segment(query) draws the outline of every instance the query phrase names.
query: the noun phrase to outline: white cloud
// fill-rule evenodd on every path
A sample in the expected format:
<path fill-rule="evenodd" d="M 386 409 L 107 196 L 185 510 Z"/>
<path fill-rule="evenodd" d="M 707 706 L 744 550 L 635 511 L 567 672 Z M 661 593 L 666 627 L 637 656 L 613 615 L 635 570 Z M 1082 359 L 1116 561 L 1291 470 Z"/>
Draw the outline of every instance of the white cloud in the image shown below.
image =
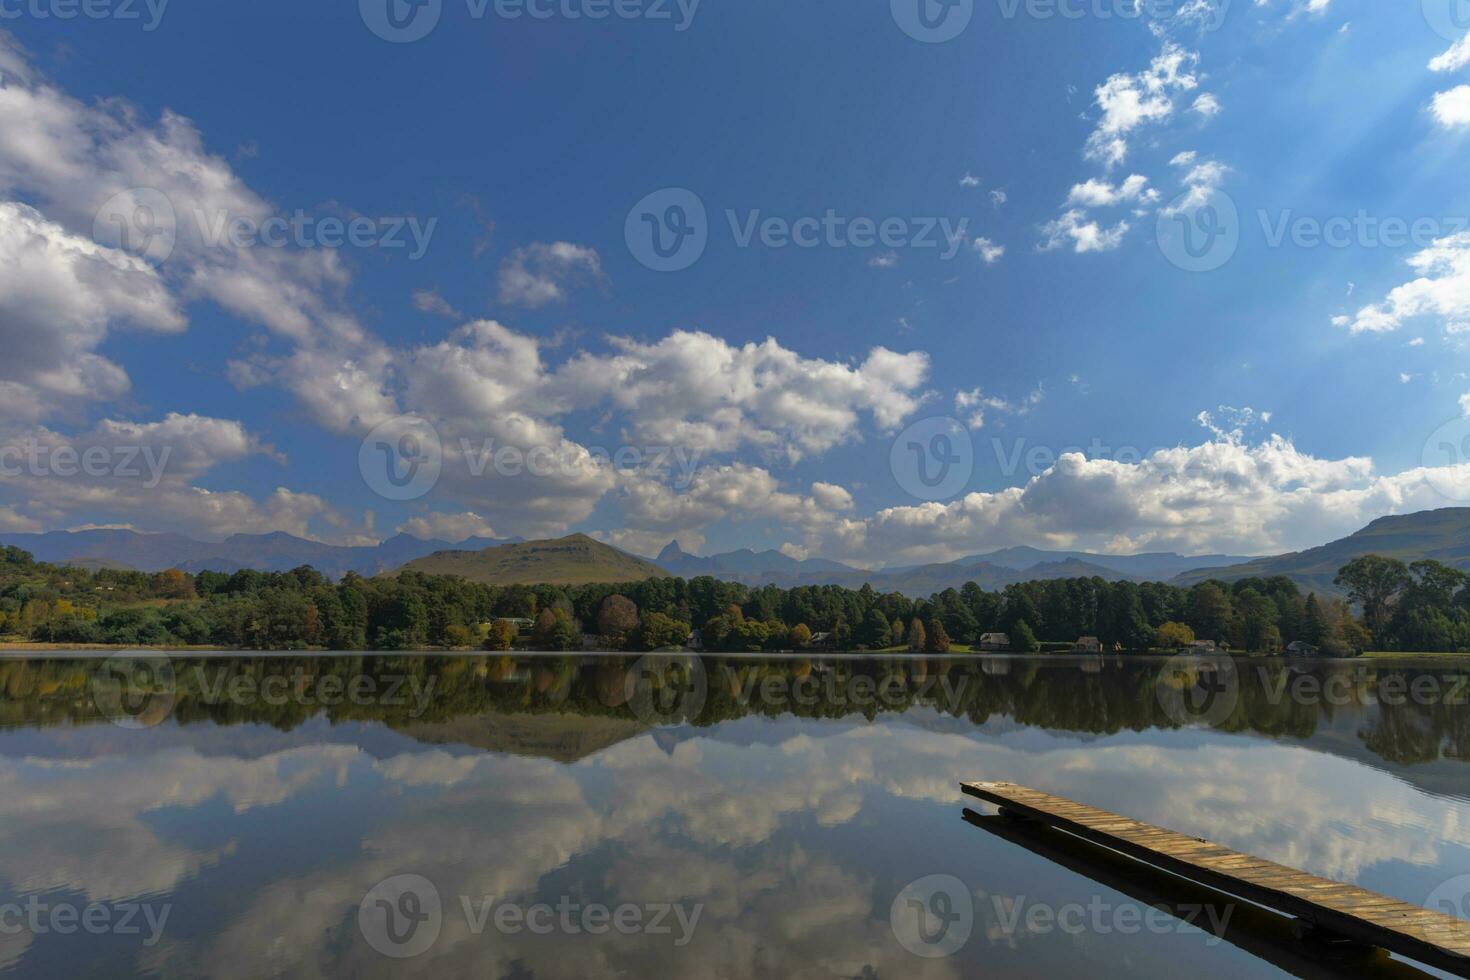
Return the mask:
<path fill-rule="evenodd" d="M 1437 72 L 1449 72 L 1456 71 L 1470 64 L 1470 33 L 1467 33 L 1442 54 L 1431 60 L 1428 66 L 1430 70 Z"/>
<path fill-rule="evenodd" d="M 498 276 L 499 302 L 533 308 L 565 300 L 570 289 L 601 282 L 604 278 L 598 253 L 592 248 L 563 241 L 551 243 L 535 243 L 515 250 L 501 264 Z"/>
<path fill-rule="evenodd" d="M 1199 83 L 1191 70 L 1198 61 L 1198 55 L 1168 41 L 1144 72 L 1114 74 L 1094 90 L 1095 102 L 1102 114 L 1086 146 L 1086 155 L 1111 167 L 1123 162 L 1128 152 L 1128 137 L 1140 127 L 1168 119 L 1175 112 L 1175 95 L 1195 89 Z"/>
<path fill-rule="evenodd" d="M 981 180 L 977 177 L 969 173 L 967 173 L 960 178 L 959 184 L 963 187 L 971 188 L 980 186 Z"/>
<path fill-rule="evenodd" d="M 1449 91 L 1438 93 L 1433 97 L 1431 111 L 1438 123 L 1445 128 L 1470 126 L 1470 85 L 1461 85 Z"/>
<path fill-rule="evenodd" d="M 1470 417 L 1470 392 L 1460 396 L 1458 403 L 1464 417 Z"/>
<path fill-rule="evenodd" d="M 424 312 L 442 316 L 452 319 L 461 319 L 463 315 L 441 295 L 437 291 L 420 289 L 413 292 L 412 297 L 416 309 Z"/>
<path fill-rule="evenodd" d="M 984 428 L 987 410 L 1009 415 L 1026 415 L 1044 399 L 1044 389 L 1039 385 L 1020 402 L 1014 402 L 999 396 L 985 395 L 982 389 L 978 387 L 967 391 L 957 391 L 954 397 L 954 404 L 957 411 L 966 414 L 966 424 L 973 429 Z"/>
<path fill-rule="evenodd" d="M 1195 99 L 1189 110 L 1209 119 L 1213 117 L 1223 110 L 1217 97 L 1209 93 L 1203 93 Z"/>
<path fill-rule="evenodd" d="M 993 264 L 1005 255 L 1005 247 L 997 244 L 985 237 L 977 237 L 972 243 L 972 247 L 978 252 L 983 262 L 987 264 Z"/>
<path fill-rule="evenodd" d="M 1039 247 L 1042 251 L 1052 250 L 1070 242 L 1075 252 L 1080 253 L 1109 251 L 1118 248 L 1131 225 L 1124 219 L 1109 227 L 1088 219 L 1085 211 L 1075 208 L 1064 212 L 1062 216 L 1042 227 L 1043 239 Z"/>
<path fill-rule="evenodd" d="M 69 402 L 120 397 L 131 387 L 123 367 L 96 352 L 114 327 L 122 325 L 172 333 L 184 329 L 185 318 L 155 270 L 136 257 L 74 235 L 26 205 L 0 201 L 0 345 L 6 353 L 0 360 L 0 405 L 6 416 L 39 418 Z"/>
<path fill-rule="evenodd" d="M 1105 180 L 1094 178 L 1072 187 L 1066 202 L 1067 206 L 1094 207 L 1109 207 L 1128 202 L 1150 203 L 1158 199 L 1158 192 L 1148 187 L 1148 178 L 1134 173 L 1116 186 Z"/>
<path fill-rule="evenodd" d="M 1008 199 L 1008 193 L 1003 189 L 997 189 L 989 191 L 989 198 L 993 207 L 997 209 L 1007 203 Z"/>
<path fill-rule="evenodd" d="M 858 365 L 804 357 L 772 340 L 738 346 L 703 332 L 677 331 L 652 344 L 614 337 L 612 355 L 578 354 L 557 370 L 551 388 L 569 404 L 589 406 L 605 402 L 628 414 L 632 437 L 651 443 L 725 452 L 747 444 L 791 458 L 825 450 L 856 437 L 860 412 L 869 414 L 878 427 L 891 430 L 918 407 L 922 396 L 918 390 L 929 374 L 929 359 L 922 351 L 900 354 L 878 346 Z"/>
<path fill-rule="evenodd" d="M 841 511 L 853 509 L 854 503 L 851 493 L 843 487 L 825 482 L 818 481 L 811 484 L 812 495 L 818 506 L 834 511 Z"/>
<path fill-rule="evenodd" d="M 1440 488 L 1452 487 L 1460 499 L 1470 499 L 1470 465 L 1379 475 L 1368 458 L 1321 459 L 1299 451 L 1289 440 L 1276 435 L 1254 445 L 1230 432 L 1197 446 L 1155 450 L 1137 461 L 1086 458 L 1079 452 L 1068 452 L 1023 485 L 989 493 L 972 493 L 954 501 L 892 507 L 864 520 L 844 522 L 805 544 L 816 553 L 859 561 L 897 563 L 948 560 L 989 548 L 1018 544 L 1125 552 L 1176 550 L 1181 552 L 1276 553 L 1304 548 L 1350 533 L 1376 517 L 1449 505 Z"/>
<path fill-rule="evenodd" d="M 1354 334 L 1366 332 L 1390 332 L 1398 329 L 1408 320 L 1422 316 L 1433 316 L 1441 319 L 1448 333 L 1458 333 L 1470 328 L 1470 231 L 1436 240 L 1430 247 L 1410 257 L 1407 262 L 1419 277 L 1391 290 L 1383 302 L 1362 307 L 1355 315 L 1334 317 L 1333 324 L 1347 328 Z"/>
<path fill-rule="evenodd" d="M 437 513 L 415 516 L 397 527 L 397 531 L 426 540 L 445 540 L 456 543 L 472 537 L 496 537 L 494 529 L 484 518 L 473 512 Z"/>
<path fill-rule="evenodd" d="M 894 251 L 890 250 L 876 254 L 868 260 L 868 267 L 886 269 L 895 267 L 899 261 L 898 254 Z"/>

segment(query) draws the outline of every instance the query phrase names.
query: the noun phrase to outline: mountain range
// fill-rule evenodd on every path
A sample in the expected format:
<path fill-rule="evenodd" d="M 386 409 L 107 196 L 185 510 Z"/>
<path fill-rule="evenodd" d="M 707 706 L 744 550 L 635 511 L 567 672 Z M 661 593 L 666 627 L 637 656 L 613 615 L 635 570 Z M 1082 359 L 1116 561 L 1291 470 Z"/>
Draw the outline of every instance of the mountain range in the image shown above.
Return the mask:
<path fill-rule="evenodd" d="M 620 582 L 671 574 L 686 578 L 703 575 L 750 584 L 871 586 L 920 598 L 971 581 L 990 591 L 1021 581 L 1095 576 L 1106 580 L 1165 581 L 1185 587 L 1210 578 L 1228 581 L 1285 574 L 1305 590 L 1333 596 L 1342 594 L 1332 581 L 1340 567 L 1356 556 L 1375 553 L 1408 561 L 1429 557 L 1470 572 L 1470 508 L 1447 508 L 1381 518 L 1345 538 L 1299 552 L 1257 558 L 1223 555 L 1185 556 L 1169 552 L 1121 555 L 1011 547 L 945 562 L 868 570 L 822 558 L 798 559 L 774 550 L 740 550 L 706 556 L 690 555 L 672 540 L 653 561 L 630 554 L 578 533 L 554 540 L 474 538 L 457 543 L 399 534 L 373 546 L 333 546 L 283 533 L 233 535 L 220 542 L 207 542 L 172 533 L 147 534 L 123 528 L 0 535 L 0 544 L 18 546 L 45 562 L 156 571 L 174 566 L 186 571 L 256 569 L 282 572 L 306 563 L 335 578 L 349 571 L 371 576 L 406 567 L 421 571 L 460 574 L 480 582 L 574 584 L 598 581 Z"/>
<path fill-rule="evenodd" d="M 75 531 L 0 534 L 0 545 L 12 545 L 30 552 L 37 560 L 59 564 L 136 569 L 151 572 L 174 567 L 189 572 L 208 570 L 231 572 L 247 567 L 265 571 L 283 571 L 307 564 L 336 579 L 350 571 L 367 576 L 391 570 L 412 560 L 442 550 L 458 548 L 481 548 L 521 540 L 511 539 L 473 538 L 460 543 L 422 539 L 398 533 L 374 546 L 335 546 L 302 538 L 283 532 L 233 535 L 220 542 L 208 542 L 173 533 L 144 533 L 127 529 L 92 529 Z"/>
<path fill-rule="evenodd" d="M 1194 570 L 1177 576 L 1173 583 L 1188 586 L 1208 578 L 1232 581 L 1248 577 L 1288 576 L 1304 590 L 1335 596 L 1344 594 L 1332 581 L 1339 569 L 1353 558 L 1368 554 L 1375 554 L 1410 562 L 1420 559 L 1433 559 L 1465 571 L 1470 571 L 1470 508 L 1444 508 L 1429 511 L 1380 518 L 1347 537 L 1307 550 L 1209 569 Z"/>
<path fill-rule="evenodd" d="M 1210 555 L 1189 557 L 1167 552 L 1122 556 L 1014 547 L 946 562 L 868 570 L 825 559 L 796 559 L 774 550 L 756 552 L 747 549 L 704 557 L 685 553 L 674 540 L 657 555 L 656 563 L 679 577 L 709 575 L 754 586 L 772 584 L 784 587 L 833 584 L 856 588 L 867 582 L 880 591 L 897 591 L 917 598 L 973 581 L 986 590 L 996 590 L 1014 583 L 1029 580 L 1095 576 L 1110 580 L 1167 580 L 1186 570 L 1233 565 L 1251 560 L 1240 556 Z"/>

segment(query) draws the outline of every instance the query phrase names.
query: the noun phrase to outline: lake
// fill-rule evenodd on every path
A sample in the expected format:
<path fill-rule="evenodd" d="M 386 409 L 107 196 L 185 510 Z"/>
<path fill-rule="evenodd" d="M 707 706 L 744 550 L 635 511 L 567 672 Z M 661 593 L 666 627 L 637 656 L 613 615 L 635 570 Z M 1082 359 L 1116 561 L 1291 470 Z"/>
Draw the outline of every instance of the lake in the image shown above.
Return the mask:
<path fill-rule="evenodd" d="M 1412 902 L 1470 914 L 1470 660 L 1328 661 L 998 656 L 935 658 L 419 655 L 46 656 L 0 658 L 0 977 L 699 977 L 1418 976 L 1435 974 L 1384 956 L 1294 940 L 1278 919 L 1005 821 L 959 793 L 960 780 L 1011 780 Z"/>

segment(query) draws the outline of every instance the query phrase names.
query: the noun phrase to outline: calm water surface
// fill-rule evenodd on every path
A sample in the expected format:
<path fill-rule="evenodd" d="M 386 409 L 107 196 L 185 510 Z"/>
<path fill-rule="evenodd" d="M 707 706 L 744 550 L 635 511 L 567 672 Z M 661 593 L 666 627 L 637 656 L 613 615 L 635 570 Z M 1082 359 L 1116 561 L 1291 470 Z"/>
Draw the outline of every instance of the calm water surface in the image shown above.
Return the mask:
<path fill-rule="evenodd" d="M 1044 977 L 1425 975 L 1384 957 L 1360 960 L 1294 941 L 1277 920 L 1123 870 L 1105 856 L 985 815 L 967 823 L 959 780 L 1000 779 L 1026 784 L 1409 901 L 1464 908 L 1470 870 L 1470 664 L 1463 660 L 1194 664 L 1187 671 L 1162 660 L 998 657 L 914 660 L 445 656 L 0 659 L 0 977 L 26 977 Z M 1222 937 L 1183 922 L 1232 911 Z"/>

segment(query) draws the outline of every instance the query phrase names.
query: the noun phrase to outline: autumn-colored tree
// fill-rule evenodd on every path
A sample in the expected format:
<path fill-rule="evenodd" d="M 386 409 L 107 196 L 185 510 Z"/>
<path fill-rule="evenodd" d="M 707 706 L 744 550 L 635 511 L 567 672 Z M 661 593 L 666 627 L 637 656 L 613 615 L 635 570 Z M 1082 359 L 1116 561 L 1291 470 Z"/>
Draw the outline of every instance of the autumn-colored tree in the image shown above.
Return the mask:
<path fill-rule="evenodd" d="M 196 594 L 193 578 L 186 573 L 176 568 L 169 568 L 155 574 L 151 583 L 154 594 L 160 598 L 175 599 L 188 599 L 195 598 Z"/>
<path fill-rule="evenodd" d="M 951 640 L 941 621 L 935 619 L 930 621 L 927 636 L 926 650 L 929 652 L 944 653 L 950 652 Z"/>
<path fill-rule="evenodd" d="M 625 643 L 629 635 L 639 627 L 638 607 L 631 600 L 620 594 L 612 594 L 605 598 L 599 608 L 597 620 L 599 635 L 606 644 L 614 648 L 621 648 Z"/>
<path fill-rule="evenodd" d="M 910 651 L 920 652 L 925 650 L 927 641 L 925 629 L 921 621 L 916 617 L 911 622 L 908 635 L 908 647 Z"/>
<path fill-rule="evenodd" d="M 792 647 L 796 649 L 803 649 L 810 645 L 812 638 L 812 632 L 808 626 L 804 623 L 799 623 L 791 629 L 789 636 L 789 641 Z"/>
<path fill-rule="evenodd" d="M 1156 642 L 1159 647 L 1165 649 L 1177 649 L 1185 647 L 1194 642 L 1195 638 L 1194 631 L 1186 624 L 1173 621 L 1168 621 L 1159 626 L 1156 633 Z"/>
<path fill-rule="evenodd" d="M 492 651 L 501 651 L 510 650 L 517 635 L 517 630 L 515 625 L 504 619 L 497 619 L 491 623 L 484 643 L 484 649 Z"/>

